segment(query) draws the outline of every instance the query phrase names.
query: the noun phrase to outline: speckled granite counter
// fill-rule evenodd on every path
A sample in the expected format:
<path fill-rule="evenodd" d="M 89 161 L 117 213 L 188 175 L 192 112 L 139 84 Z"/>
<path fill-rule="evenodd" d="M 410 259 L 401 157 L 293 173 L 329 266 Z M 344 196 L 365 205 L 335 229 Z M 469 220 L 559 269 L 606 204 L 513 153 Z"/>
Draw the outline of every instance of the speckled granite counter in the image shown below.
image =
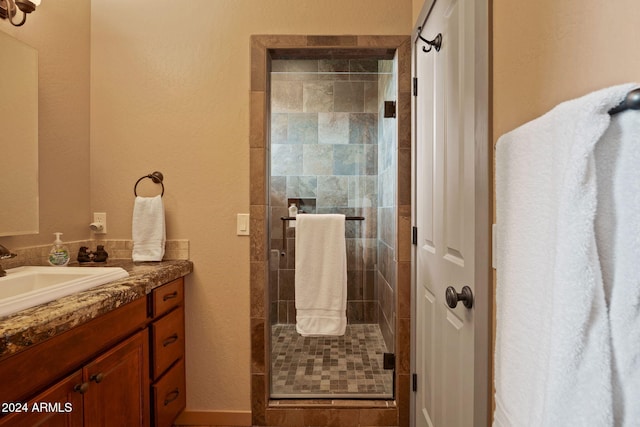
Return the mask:
<path fill-rule="evenodd" d="M 115 281 L 10 315 L 0 318 L 0 359 L 59 334 L 139 298 L 143 298 L 154 288 L 193 272 L 193 262 L 186 260 L 170 260 L 158 262 L 139 262 L 135 263 L 130 260 L 120 260 L 116 259 L 95 266 L 121 267 L 129 272 L 129 277 Z"/>

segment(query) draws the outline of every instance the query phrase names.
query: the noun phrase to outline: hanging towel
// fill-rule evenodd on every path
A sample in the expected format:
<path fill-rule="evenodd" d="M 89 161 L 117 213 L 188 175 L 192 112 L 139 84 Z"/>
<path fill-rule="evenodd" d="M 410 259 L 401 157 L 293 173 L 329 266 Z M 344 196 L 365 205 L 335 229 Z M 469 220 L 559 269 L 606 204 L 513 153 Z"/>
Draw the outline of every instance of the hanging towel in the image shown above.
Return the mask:
<path fill-rule="evenodd" d="M 135 197 L 132 226 L 133 248 L 133 252 L 132 257 L 133 261 L 161 261 L 164 255 L 166 235 L 165 228 L 165 217 L 162 197 L 160 195 L 153 197 Z"/>
<path fill-rule="evenodd" d="M 636 84 L 628 84 L 605 89 L 559 105 L 543 116 L 501 137 L 496 145 L 496 187 L 497 255 L 495 380 L 496 400 L 494 426 L 579 426 L 584 425 L 613 426 L 611 360 L 611 336 L 595 232 L 597 197 L 595 147 L 609 126 L 611 119 L 607 111 L 618 104 Z"/>
<path fill-rule="evenodd" d="M 345 216 L 338 214 L 298 214 L 297 221 L 295 247 L 295 288 L 296 326 L 298 333 L 304 336 L 317 335 L 344 336 L 346 325 L 347 272 L 345 232 Z"/>
<path fill-rule="evenodd" d="M 614 116 L 604 136 L 598 143 L 595 150 L 597 182 L 596 238 L 606 296 L 609 306 L 609 321 L 611 326 L 614 426 L 637 426 L 640 419 L 640 137 L 640 111 L 628 111 Z"/>

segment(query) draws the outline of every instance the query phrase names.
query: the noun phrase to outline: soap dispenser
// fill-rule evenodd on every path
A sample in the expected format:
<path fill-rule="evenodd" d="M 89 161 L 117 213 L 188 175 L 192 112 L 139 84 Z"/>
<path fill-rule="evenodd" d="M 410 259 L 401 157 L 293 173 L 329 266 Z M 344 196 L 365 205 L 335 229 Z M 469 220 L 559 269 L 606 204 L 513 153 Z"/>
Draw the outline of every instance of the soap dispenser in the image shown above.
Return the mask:
<path fill-rule="evenodd" d="M 297 213 L 298 213 L 298 209 L 295 203 L 291 203 L 291 205 L 288 209 L 289 215 L 291 217 L 296 217 Z"/>
<path fill-rule="evenodd" d="M 298 213 L 298 209 L 295 203 L 291 203 L 291 205 L 288 209 L 289 217 L 295 219 Z M 295 221 L 290 220 L 289 222 L 289 226 L 292 228 L 296 227 L 295 226 Z"/>
<path fill-rule="evenodd" d="M 70 254 L 68 249 L 63 243 L 60 238 L 63 233 L 57 232 L 53 234 L 57 237 L 52 248 L 49 253 L 48 260 L 50 265 L 57 266 L 66 266 L 70 259 Z"/>

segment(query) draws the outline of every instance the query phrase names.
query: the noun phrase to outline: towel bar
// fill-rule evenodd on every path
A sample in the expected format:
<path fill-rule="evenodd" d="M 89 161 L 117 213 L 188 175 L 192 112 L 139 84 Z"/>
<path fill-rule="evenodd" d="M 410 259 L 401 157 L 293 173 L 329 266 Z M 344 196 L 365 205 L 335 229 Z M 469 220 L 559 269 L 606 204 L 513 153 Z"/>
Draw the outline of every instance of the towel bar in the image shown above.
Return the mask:
<path fill-rule="evenodd" d="M 281 256 L 285 256 L 287 251 L 286 225 L 286 221 L 295 221 L 297 217 L 284 216 L 280 218 L 282 222 L 282 232 L 283 248 L 281 252 Z M 345 219 L 347 221 L 362 221 L 366 219 L 362 216 L 346 216 Z"/>

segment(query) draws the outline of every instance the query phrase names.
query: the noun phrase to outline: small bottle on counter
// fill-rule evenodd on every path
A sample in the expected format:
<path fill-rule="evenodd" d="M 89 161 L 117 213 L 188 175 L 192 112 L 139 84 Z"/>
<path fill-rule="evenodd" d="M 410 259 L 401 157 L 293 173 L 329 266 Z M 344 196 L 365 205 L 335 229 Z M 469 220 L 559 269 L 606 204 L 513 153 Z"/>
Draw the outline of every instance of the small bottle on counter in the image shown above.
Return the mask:
<path fill-rule="evenodd" d="M 53 234 L 57 237 L 52 248 L 49 253 L 48 260 L 49 264 L 53 266 L 66 266 L 69 262 L 70 258 L 70 254 L 68 249 L 63 243 L 60 237 L 63 233 L 57 232 Z"/>

